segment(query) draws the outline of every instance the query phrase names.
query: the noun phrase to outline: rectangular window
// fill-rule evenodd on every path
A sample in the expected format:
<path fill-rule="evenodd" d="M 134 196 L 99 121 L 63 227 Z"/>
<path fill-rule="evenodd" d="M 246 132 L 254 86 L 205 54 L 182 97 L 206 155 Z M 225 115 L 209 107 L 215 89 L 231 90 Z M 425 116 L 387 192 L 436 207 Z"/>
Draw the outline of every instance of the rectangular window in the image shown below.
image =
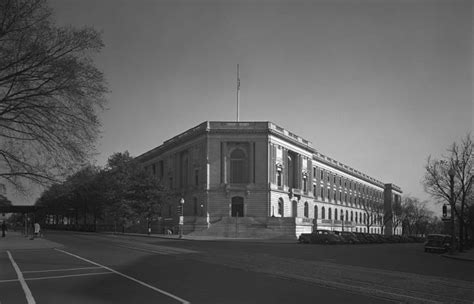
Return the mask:
<path fill-rule="evenodd" d="M 324 200 L 324 191 L 322 187 L 320 189 L 320 194 L 321 200 L 325 201 Z"/>
<path fill-rule="evenodd" d="M 306 193 L 307 191 L 307 179 L 306 177 L 307 176 L 303 177 L 303 192 Z"/>
<path fill-rule="evenodd" d="M 324 172 L 322 169 L 320 172 L 320 180 L 322 181 L 324 178 Z"/>
<path fill-rule="evenodd" d="M 316 178 L 317 174 L 317 172 L 316 167 L 313 167 L 313 178 Z"/>
<path fill-rule="evenodd" d="M 161 179 L 163 178 L 164 174 L 164 161 L 162 160 L 159 161 L 160 178 Z"/>
<path fill-rule="evenodd" d="M 282 186 L 282 173 L 280 168 L 278 168 L 277 171 L 277 186 L 280 187 Z"/>
<path fill-rule="evenodd" d="M 331 200 L 330 193 L 330 189 L 327 189 L 327 196 L 329 202 Z"/>
<path fill-rule="evenodd" d="M 316 197 L 317 197 L 317 192 L 316 185 L 313 185 L 313 196 Z"/>

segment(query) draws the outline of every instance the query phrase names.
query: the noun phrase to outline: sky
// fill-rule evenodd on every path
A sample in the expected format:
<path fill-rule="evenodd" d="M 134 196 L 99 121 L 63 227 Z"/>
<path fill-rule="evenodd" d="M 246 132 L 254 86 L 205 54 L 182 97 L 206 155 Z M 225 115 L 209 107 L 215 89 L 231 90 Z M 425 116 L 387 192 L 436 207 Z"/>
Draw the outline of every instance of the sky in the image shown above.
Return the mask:
<path fill-rule="evenodd" d="M 181 132 L 207 120 L 232 121 L 236 116 L 236 65 L 240 64 L 240 121 L 271 121 L 310 141 L 318 151 L 386 183 L 394 183 L 400 186 L 405 194 L 429 201 L 421 183 L 427 156 L 440 157 L 454 141 L 458 141 L 473 129 L 472 53 L 473 49 L 473 10 L 471 0 L 377 0 L 273 1 L 269 0 L 191 1 L 49 0 L 58 25 L 91 26 L 101 32 L 105 46 L 95 58 L 96 65 L 104 72 L 109 86 L 108 109 L 101 114 L 103 124 L 101 137 L 97 144 L 96 164 L 103 166 L 112 153 L 128 150 L 133 156 L 142 154 Z"/>

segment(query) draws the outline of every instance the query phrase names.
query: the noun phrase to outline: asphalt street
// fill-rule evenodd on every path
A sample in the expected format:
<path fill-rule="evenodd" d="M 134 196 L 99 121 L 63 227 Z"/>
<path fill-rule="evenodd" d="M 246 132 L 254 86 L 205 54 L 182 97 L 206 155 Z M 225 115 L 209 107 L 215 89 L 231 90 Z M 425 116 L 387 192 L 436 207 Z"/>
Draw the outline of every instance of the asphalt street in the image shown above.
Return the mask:
<path fill-rule="evenodd" d="M 448 302 L 471 303 L 474 299 L 474 263 L 443 258 L 438 254 L 424 254 L 421 244 L 341 245 L 334 246 L 304 245 L 288 243 L 269 243 L 234 241 L 202 241 L 170 240 L 142 237 L 125 237 L 109 235 L 81 234 L 53 232 L 46 237 L 62 247 L 0 252 L 0 303 L 239 303 L 273 303 L 316 302 L 341 303 Z"/>

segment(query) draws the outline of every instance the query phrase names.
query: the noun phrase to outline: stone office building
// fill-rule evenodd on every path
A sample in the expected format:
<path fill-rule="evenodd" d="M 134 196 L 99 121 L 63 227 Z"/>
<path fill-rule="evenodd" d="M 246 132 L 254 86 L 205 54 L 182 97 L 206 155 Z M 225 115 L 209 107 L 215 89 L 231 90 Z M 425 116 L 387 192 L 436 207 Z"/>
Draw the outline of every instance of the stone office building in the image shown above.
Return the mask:
<path fill-rule="evenodd" d="M 301 233 L 310 232 L 315 229 L 392 234 L 401 234 L 401 228 L 394 225 L 392 210 L 393 206 L 400 203 L 401 189 L 394 184 L 384 183 L 318 152 L 310 142 L 271 122 L 211 122 L 207 121 L 166 141 L 160 146 L 137 157 L 138 161 L 160 179 L 165 186 L 178 197 L 184 198 L 184 233 L 207 235 L 229 235 L 266 237 L 289 236 L 296 237 Z M 162 211 L 162 216 L 177 219 L 176 207 L 179 199 L 173 199 Z"/>

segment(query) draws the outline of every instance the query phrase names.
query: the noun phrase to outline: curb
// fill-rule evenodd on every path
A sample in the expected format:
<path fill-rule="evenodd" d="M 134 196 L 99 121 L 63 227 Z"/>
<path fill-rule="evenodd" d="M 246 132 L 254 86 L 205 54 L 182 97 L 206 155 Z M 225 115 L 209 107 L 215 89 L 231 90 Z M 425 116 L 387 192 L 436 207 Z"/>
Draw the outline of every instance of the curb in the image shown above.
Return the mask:
<path fill-rule="evenodd" d="M 460 256 L 445 254 L 440 255 L 443 256 L 443 257 L 457 260 L 461 260 L 465 261 L 474 262 L 474 258 Z"/>

